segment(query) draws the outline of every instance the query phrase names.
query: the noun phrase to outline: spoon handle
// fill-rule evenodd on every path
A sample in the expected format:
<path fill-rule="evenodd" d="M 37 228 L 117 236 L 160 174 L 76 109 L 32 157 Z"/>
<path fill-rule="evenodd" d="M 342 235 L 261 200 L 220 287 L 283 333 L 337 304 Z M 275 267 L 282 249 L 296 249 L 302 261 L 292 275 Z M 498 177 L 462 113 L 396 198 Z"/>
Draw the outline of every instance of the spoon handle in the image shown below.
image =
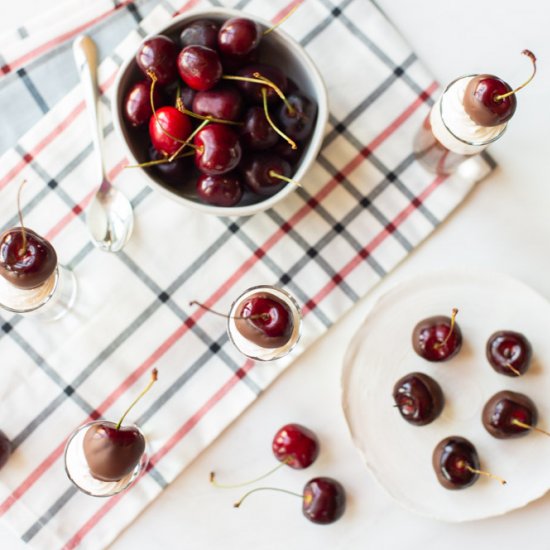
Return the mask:
<path fill-rule="evenodd" d="M 99 117 L 98 105 L 99 91 L 97 73 L 97 48 L 95 43 L 88 35 L 80 35 L 73 43 L 73 52 L 80 79 L 84 92 L 86 107 L 89 117 L 92 134 L 93 145 L 96 153 L 98 174 L 98 180 L 103 186 L 106 179 L 101 145 L 102 141 L 102 130 Z"/>

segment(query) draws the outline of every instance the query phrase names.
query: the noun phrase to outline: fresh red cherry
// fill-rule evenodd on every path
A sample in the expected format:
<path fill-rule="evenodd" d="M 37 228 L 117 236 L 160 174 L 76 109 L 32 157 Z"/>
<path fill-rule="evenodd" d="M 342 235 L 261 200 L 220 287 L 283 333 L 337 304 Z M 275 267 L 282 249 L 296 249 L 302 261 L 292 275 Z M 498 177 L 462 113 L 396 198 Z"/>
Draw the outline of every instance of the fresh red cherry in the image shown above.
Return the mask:
<path fill-rule="evenodd" d="M 465 111 L 475 123 L 487 127 L 497 126 L 506 122 L 514 115 L 517 103 L 515 94 L 532 80 L 536 73 L 536 59 L 533 53 L 526 49 L 522 53 L 531 59 L 533 70 L 529 79 L 514 90 L 504 81 L 493 75 L 484 74 L 474 77 L 468 84 L 466 88 L 463 102 Z"/>
<path fill-rule="evenodd" d="M 259 491 L 276 490 L 298 497 L 302 499 L 302 511 L 304 516 L 313 523 L 320 524 L 329 524 L 334 522 L 341 518 L 345 511 L 346 505 L 346 494 L 344 489 L 340 482 L 332 478 L 326 477 L 318 477 L 308 481 L 304 487 L 302 494 L 300 494 L 286 490 L 269 487 L 259 487 L 251 490 L 234 503 L 234 507 L 239 508 L 244 501 L 252 494 Z"/>
<path fill-rule="evenodd" d="M 183 28 L 180 35 L 180 42 L 183 47 L 194 45 L 198 45 L 205 46 L 212 49 L 217 49 L 217 42 L 219 29 L 219 25 L 214 21 L 206 19 L 198 19 Z"/>
<path fill-rule="evenodd" d="M 183 141 L 187 139 L 193 130 L 191 122 L 188 116 L 182 113 L 174 107 L 168 106 L 160 108 L 156 112 L 156 116 L 151 116 L 149 127 L 149 132 L 152 144 L 158 151 L 168 156 L 174 154 L 181 146 Z"/>
<path fill-rule="evenodd" d="M 329 524 L 334 522 L 341 518 L 345 511 L 346 503 L 346 496 L 344 488 L 337 480 L 327 477 L 317 477 L 307 482 L 303 490 L 303 499 L 302 510 L 305 517 L 312 522 L 318 524 Z"/>
<path fill-rule="evenodd" d="M 538 419 L 538 411 L 533 401 L 527 396 L 521 393 L 506 390 L 498 392 L 491 397 L 485 405 L 482 412 L 482 422 L 487 431 L 494 437 L 500 439 L 505 439 L 519 437 L 527 434 L 531 430 L 541 431 L 536 426 Z"/>
<path fill-rule="evenodd" d="M 262 37 L 262 31 L 259 25 L 255 21 L 245 18 L 233 18 L 226 21 L 222 26 L 218 35 L 218 50 L 224 54 L 243 56 L 248 54 L 258 46 Z"/>
<path fill-rule="evenodd" d="M 143 435 L 135 426 L 122 426 L 123 420 L 136 403 L 145 395 L 156 381 L 158 373 L 156 369 L 153 369 L 149 383 L 124 413 L 117 424 L 106 421 L 98 422 L 91 425 L 84 435 L 83 446 L 84 455 L 92 476 L 97 479 L 109 482 L 120 480 L 132 472 L 139 463 L 145 451 L 146 444 Z"/>
<path fill-rule="evenodd" d="M 190 87 L 195 90 L 200 91 L 208 90 L 216 85 L 220 79 L 223 71 L 220 59 L 216 51 L 210 48 L 203 46 L 197 45 L 195 46 L 186 46 L 180 53 L 177 60 L 177 67 L 182 80 Z"/>
<path fill-rule="evenodd" d="M 222 124 L 212 123 L 201 129 L 194 137 L 194 143 L 197 148 L 195 156 L 195 163 L 198 169 L 205 174 L 210 175 L 219 175 L 233 170 L 240 162 L 242 151 L 238 136 L 233 130 L 226 125 Z"/>
<path fill-rule="evenodd" d="M 176 58 L 177 60 L 178 49 L 174 41 L 165 36 L 159 35 L 150 38 L 143 42 L 136 55 L 137 64 L 144 74 L 151 72 L 156 76 L 159 85 L 164 86 L 169 84 L 175 81 L 177 77 Z"/>
<path fill-rule="evenodd" d="M 57 255 L 52 245 L 45 239 L 32 230 L 25 228 L 18 227 L 5 231 L 0 237 L 0 275 L 16 287 L 23 289 L 29 289 L 37 287 L 50 278 L 57 266 Z"/>
<path fill-rule="evenodd" d="M 86 432 L 83 443 L 85 456 L 92 476 L 99 480 L 111 482 L 120 480 L 132 472 L 140 461 L 145 449 L 145 439 L 137 428 L 131 426 L 116 428 L 115 422 L 100 422 L 92 425 Z"/>
<path fill-rule="evenodd" d="M 291 312 L 287 305 L 272 295 L 265 293 L 257 293 L 243 301 L 236 312 L 235 325 L 238 331 L 247 339 L 264 348 L 277 348 L 286 344 L 292 336 L 294 326 Z"/>
<path fill-rule="evenodd" d="M 258 106 L 252 106 L 247 111 L 244 118 L 244 124 L 241 130 L 240 138 L 244 147 L 250 150 L 264 150 L 273 147 L 279 140 L 279 136 L 268 122 L 263 108 Z"/>
<path fill-rule="evenodd" d="M 266 64 L 256 63 L 244 67 L 237 72 L 237 76 L 248 78 L 256 78 L 260 76 L 267 79 L 278 87 L 282 93 L 285 93 L 287 86 L 287 80 L 285 75 L 279 68 Z M 262 89 L 266 90 L 268 104 L 274 103 L 281 100 L 272 86 L 241 80 L 236 80 L 237 85 L 249 100 L 258 104 L 263 104 L 263 98 Z"/>
<path fill-rule="evenodd" d="M 414 425 L 421 426 L 428 424 L 435 420 L 442 412 L 444 404 L 444 397 L 440 386 L 434 379 L 427 375 L 419 372 L 414 372 L 404 376 L 395 383 L 393 391 L 393 397 L 396 405 L 402 417 L 408 422 Z"/>
<path fill-rule="evenodd" d="M 215 175 L 208 175 L 204 174 L 200 175 L 197 181 L 196 188 L 198 196 L 206 203 L 214 205 L 227 207 L 236 205 L 241 200 L 243 193 L 243 187 L 239 176 L 234 172 L 230 172 L 225 174 Z"/>
<path fill-rule="evenodd" d="M 275 146 L 271 150 L 272 153 L 288 162 L 292 165 L 295 165 L 299 160 L 303 152 L 303 148 L 299 147 L 293 149 L 289 143 L 281 139 L 279 139 Z"/>
<path fill-rule="evenodd" d="M 495 371 L 503 375 L 514 377 L 522 375 L 528 370 L 532 355 L 532 348 L 530 343 L 524 335 L 513 331 L 505 330 L 503 331 L 498 331 L 491 335 L 487 342 L 486 349 L 486 355 L 489 362 Z"/>
<path fill-rule="evenodd" d="M 224 72 L 224 74 L 235 74 L 239 70 L 248 65 L 256 63 L 259 61 L 259 49 L 255 49 L 246 55 L 235 55 L 221 54 L 220 56 Z"/>
<path fill-rule="evenodd" d="M 4 432 L 0 430 L 0 470 L 4 467 L 9 459 L 12 452 L 12 444 L 9 438 L 5 434 Z"/>
<path fill-rule="evenodd" d="M 197 92 L 193 101 L 192 110 L 197 114 L 204 116 L 210 116 L 224 120 L 235 121 L 240 121 L 244 103 L 241 93 L 233 86 L 225 85 L 205 91 Z"/>
<path fill-rule="evenodd" d="M 150 96 L 151 80 L 143 80 L 134 84 L 130 89 L 123 103 L 123 110 L 125 118 L 134 128 L 142 125 L 149 121 L 153 113 L 151 107 Z M 153 99 L 156 107 L 161 105 L 161 96 L 157 88 L 153 90 Z"/>
<path fill-rule="evenodd" d="M 412 334 L 412 341 L 413 347 L 416 353 L 425 359 L 432 362 L 439 362 L 449 360 L 459 352 L 462 345 L 462 334 L 459 326 L 455 321 L 456 314 L 458 313 L 458 309 L 453 309 L 452 317 L 442 316 L 436 316 L 425 319 L 419 322 L 415 327 Z"/>
<path fill-rule="evenodd" d="M 148 169 L 152 170 L 155 173 L 166 183 L 171 185 L 171 186 L 180 188 L 188 181 L 189 177 L 193 170 L 192 157 L 181 157 L 171 162 L 167 162 L 155 165 Z M 154 161 L 166 159 L 164 155 L 156 150 L 154 147 L 150 147 L 149 152 L 149 157 L 151 161 Z"/>
<path fill-rule="evenodd" d="M 294 93 L 287 96 L 288 103 L 292 106 L 293 110 L 290 110 L 288 106 L 284 103 L 280 105 L 278 120 L 283 132 L 292 139 L 298 141 L 303 141 L 311 134 L 316 117 L 317 109 L 316 104 L 300 93 Z"/>
<path fill-rule="evenodd" d="M 241 164 L 240 169 L 243 174 L 245 183 L 251 190 L 258 194 L 266 196 L 274 194 L 283 188 L 287 183 L 286 178 L 289 178 L 291 174 L 291 167 L 288 162 L 269 152 L 260 152 L 246 157 Z"/>
<path fill-rule="evenodd" d="M 314 432 L 299 424 L 292 423 L 284 426 L 278 430 L 273 439 L 272 448 L 275 457 L 280 461 L 295 469 L 303 469 L 308 467 L 317 459 L 319 452 L 319 442 Z"/>

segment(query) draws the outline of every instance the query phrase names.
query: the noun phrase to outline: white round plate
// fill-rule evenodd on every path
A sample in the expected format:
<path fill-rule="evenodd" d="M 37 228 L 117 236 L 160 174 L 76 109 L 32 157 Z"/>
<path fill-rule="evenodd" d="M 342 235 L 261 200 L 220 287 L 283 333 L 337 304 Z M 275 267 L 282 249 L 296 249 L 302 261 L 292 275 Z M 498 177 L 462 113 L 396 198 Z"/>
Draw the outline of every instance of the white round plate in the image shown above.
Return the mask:
<path fill-rule="evenodd" d="M 374 476 L 393 498 L 411 511 L 433 518 L 453 522 L 469 521 L 499 515 L 520 507 L 542 496 L 550 487 L 550 438 L 540 433 L 532 432 L 518 439 L 498 440 L 489 435 L 481 424 L 481 411 L 486 401 L 496 392 L 505 389 L 525 393 L 533 399 L 539 410 L 539 427 L 550 430 L 550 372 L 543 362 L 550 363 L 550 303 L 524 284 L 505 276 L 488 272 L 454 270 L 429 274 L 399 285 L 378 301 L 352 340 L 344 361 L 342 380 L 342 401 L 344 412 L 353 440 Z M 463 490 L 447 490 L 439 484 L 432 466 L 432 452 L 439 440 L 452 435 L 460 435 L 470 440 L 477 448 L 482 468 L 507 479 L 507 485 L 482 477 L 472 486 Z M 414 370 L 428 374 L 440 382 L 446 401 L 442 415 L 431 424 L 419 428 L 407 423 L 393 405 L 392 391 L 395 381 Z M 463 334 L 463 345 L 459 354 L 445 363 L 430 363 L 417 356 L 411 345 L 411 333 L 417 322 L 432 315 L 449 315 L 453 307 L 460 309 L 457 319 Z M 491 368 L 485 357 L 486 341 L 493 331 L 507 329 L 522 332 L 533 345 L 533 361 L 527 373 L 518 379 L 501 375 Z"/>

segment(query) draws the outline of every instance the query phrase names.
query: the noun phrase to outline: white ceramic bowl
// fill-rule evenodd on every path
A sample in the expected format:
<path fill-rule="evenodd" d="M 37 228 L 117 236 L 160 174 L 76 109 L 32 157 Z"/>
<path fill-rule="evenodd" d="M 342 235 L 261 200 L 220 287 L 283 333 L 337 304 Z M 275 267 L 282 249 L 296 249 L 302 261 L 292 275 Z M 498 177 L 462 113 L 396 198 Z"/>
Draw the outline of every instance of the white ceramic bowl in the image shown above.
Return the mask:
<path fill-rule="evenodd" d="M 306 173 L 316 159 L 321 146 L 328 117 L 328 109 L 326 88 L 318 70 L 302 46 L 286 33 L 278 28 L 262 38 L 262 52 L 261 61 L 284 68 L 285 74 L 295 82 L 300 90 L 317 104 L 317 118 L 313 132 L 292 176 L 296 181 L 303 181 Z M 139 172 L 153 188 L 183 205 L 203 212 L 220 216 L 247 216 L 270 208 L 296 189 L 296 185 L 288 184 L 275 194 L 269 197 L 245 196 L 240 204 L 232 207 L 223 207 L 204 204 L 198 197 L 194 188 L 179 192 L 165 184 L 150 170 L 139 169 Z M 116 80 L 113 101 L 113 110 L 115 127 L 125 147 L 125 151 L 132 165 L 148 161 L 143 145 L 138 144 L 132 131 L 123 118 L 123 102 L 130 85 L 144 77 L 137 66 L 134 55 L 122 64 Z M 222 22 L 234 16 L 248 17 L 255 20 L 266 28 L 271 26 L 270 22 L 237 10 L 218 8 L 220 9 L 197 10 L 191 11 L 173 19 L 170 24 L 145 37 L 161 34 L 177 38 L 182 28 L 194 20 L 205 18 Z"/>

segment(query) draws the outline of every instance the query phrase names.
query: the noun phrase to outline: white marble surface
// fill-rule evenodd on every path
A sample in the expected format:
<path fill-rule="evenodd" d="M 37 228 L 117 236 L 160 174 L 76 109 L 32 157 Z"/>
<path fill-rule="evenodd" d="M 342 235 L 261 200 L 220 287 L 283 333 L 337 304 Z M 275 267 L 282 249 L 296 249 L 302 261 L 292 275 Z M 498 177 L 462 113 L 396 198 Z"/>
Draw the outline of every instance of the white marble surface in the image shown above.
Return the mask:
<path fill-rule="evenodd" d="M 522 92 L 518 112 L 505 137 L 491 148 L 501 167 L 472 193 L 456 213 L 390 276 L 312 348 L 174 482 L 112 546 L 114 550 L 186 548 L 196 550 L 258 548 L 262 550 L 327 549 L 432 549 L 461 550 L 468 547 L 507 550 L 527 547 L 531 550 L 548 549 L 547 520 L 550 513 L 550 495 L 503 517 L 460 525 L 441 523 L 412 515 L 395 504 L 368 474 L 350 440 L 340 407 L 339 379 L 342 358 L 349 341 L 375 297 L 402 279 L 441 267 L 460 266 L 483 267 L 508 273 L 527 283 L 550 299 L 550 178 L 548 171 L 550 135 L 550 43 L 546 35 L 550 4 L 539 0 L 484 2 L 477 0 L 378 0 L 415 49 L 442 82 L 470 72 L 493 72 L 514 83 L 523 81 L 529 64 L 518 55 L 523 48 L 531 48 L 540 59 L 540 72 L 532 86 Z M 270 480 L 275 485 L 299 490 L 310 476 L 325 474 L 338 478 L 348 490 L 349 502 L 346 516 L 333 526 L 315 526 L 302 517 L 299 500 L 280 494 L 260 494 L 235 511 L 230 504 L 241 492 L 216 490 L 208 486 L 208 472 L 215 467 L 226 479 L 246 477 L 274 465 L 269 446 L 274 431 L 288 421 L 298 421 L 316 430 L 324 446 L 319 460 L 306 472 L 282 470 Z M 38 0 L 19 0 L 1 11 L 0 30 L 20 23 L 42 3 Z M 26 547 L 2 526 L 0 532 L 1 550 L 22 550 Z"/>

